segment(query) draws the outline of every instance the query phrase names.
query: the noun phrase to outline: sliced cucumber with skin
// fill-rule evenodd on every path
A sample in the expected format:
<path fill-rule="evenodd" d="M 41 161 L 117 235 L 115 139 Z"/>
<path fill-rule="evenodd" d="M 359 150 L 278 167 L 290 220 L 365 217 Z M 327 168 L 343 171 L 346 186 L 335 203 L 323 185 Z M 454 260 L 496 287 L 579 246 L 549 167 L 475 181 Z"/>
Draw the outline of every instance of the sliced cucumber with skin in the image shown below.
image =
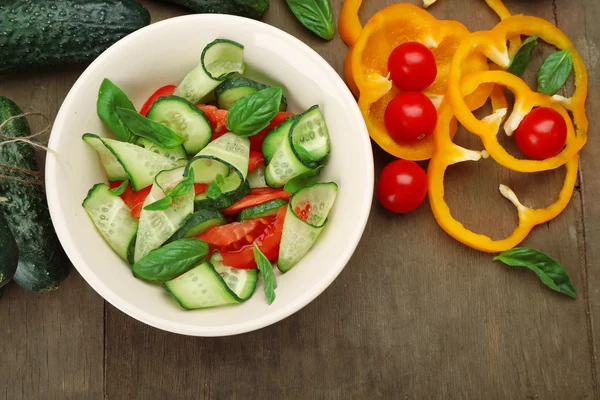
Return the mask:
<path fill-rule="evenodd" d="M 268 85 L 242 77 L 235 77 L 224 80 L 214 91 L 216 101 L 218 108 L 228 110 L 238 100 L 245 96 L 269 87 Z M 280 107 L 280 111 L 284 111 L 287 110 L 287 100 L 283 95 L 282 97 Z"/>
<path fill-rule="evenodd" d="M 240 277 L 236 281 L 242 280 L 247 284 L 242 287 L 243 294 L 247 294 L 252 289 L 252 291 L 247 297 L 243 298 L 239 297 L 227 284 L 220 274 L 210 262 L 205 262 L 185 273 L 177 278 L 164 283 L 163 286 L 182 307 L 189 310 L 207 308 L 225 305 L 242 303 L 251 297 L 256 286 L 257 276 L 256 270 L 240 270 Z M 222 269 L 223 274 L 231 271 Z M 228 276 L 228 280 L 231 282 L 232 278 Z M 254 279 L 254 288 L 251 287 Z"/>
<path fill-rule="evenodd" d="M 270 187 L 277 188 L 283 187 L 289 180 L 306 172 L 314 167 L 310 164 L 303 162 L 293 150 L 291 136 L 291 130 L 287 137 L 283 139 L 279 145 L 265 171 L 265 178 L 266 182 Z"/>
<path fill-rule="evenodd" d="M 197 103 L 216 88 L 221 82 L 234 73 L 242 74 L 245 69 L 245 64 L 243 60 L 243 45 L 233 41 L 225 39 L 216 39 L 205 47 L 202 53 L 200 64 L 188 74 L 177 88 L 174 94 L 184 98 L 197 105 Z"/>
<path fill-rule="evenodd" d="M 268 186 L 265 179 L 265 171 L 266 167 L 263 163 L 254 170 L 248 174 L 247 178 L 250 188 L 263 188 Z"/>
<path fill-rule="evenodd" d="M 216 271 L 221 277 L 227 285 L 240 299 L 247 300 L 252 296 L 256 288 L 258 279 L 258 269 L 237 269 L 223 264 L 223 258 L 219 252 L 214 252 L 210 259 L 210 262 Z"/>
<path fill-rule="evenodd" d="M 165 96 L 159 98 L 152 106 L 147 115 L 148 118 L 169 128 L 184 138 L 183 146 L 188 154 L 196 154 L 206 146 L 210 141 L 212 137 L 212 125 L 206 116 L 203 111 L 187 100 L 178 96 Z"/>
<path fill-rule="evenodd" d="M 87 133 L 82 136 L 83 141 L 95 150 L 98 154 L 102 165 L 107 175 L 110 182 L 121 181 L 129 179 L 128 174 L 112 152 L 107 148 L 99 136 L 94 134 Z"/>
<path fill-rule="evenodd" d="M 286 205 L 288 203 L 284 200 L 280 199 L 276 199 L 265 203 L 250 207 L 241 211 L 238 216 L 239 221 L 251 219 L 259 218 L 267 216 L 275 215 L 281 207 Z"/>
<path fill-rule="evenodd" d="M 323 116 L 318 105 L 314 105 L 297 118 L 291 128 L 291 136 L 294 149 L 298 156 L 306 162 L 312 162 L 319 161 L 329 154 L 330 150 L 330 139 L 328 129 Z"/>
<path fill-rule="evenodd" d="M 136 140 L 135 144 L 147 150 L 151 151 L 155 153 L 163 156 L 175 162 L 187 164 L 188 160 L 183 144 L 170 149 L 160 147 L 153 142 L 145 138 L 140 137 Z"/>
<path fill-rule="evenodd" d="M 291 197 L 285 219 L 279 252 L 278 267 L 282 272 L 288 271 L 300 261 L 308 252 L 312 247 L 316 241 L 327 221 L 327 217 L 335 201 L 338 190 L 337 184 L 331 182 L 329 183 L 318 183 L 312 186 L 300 190 Z M 307 215 L 304 220 L 299 217 L 294 210 L 298 209 L 307 211 Z"/>
<path fill-rule="evenodd" d="M 242 182 L 238 174 L 231 174 L 229 177 L 225 178 L 222 184 L 219 184 L 223 195 L 216 199 L 208 198 L 205 193 L 203 193 L 196 195 L 194 200 L 195 208 L 199 210 L 202 209 L 221 209 L 229 206 L 240 200 L 250 192 L 250 187 L 247 180 Z"/>
<path fill-rule="evenodd" d="M 168 241 L 171 242 L 183 238 L 189 238 L 197 236 L 205 232 L 215 226 L 219 226 L 227 223 L 227 221 L 220 211 L 213 209 L 202 209 L 189 216 L 185 223 Z"/>
<path fill-rule="evenodd" d="M 130 258 L 138 229 L 138 221 L 131 216 L 131 210 L 120 197 L 111 193 L 109 187 L 105 184 L 96 184 L 89 192 L 83 203 L 84 208 L 92 220 L 97 229 L 114 251 L 127 262 Z"/>
<path fill-rule="evenodd" d="M 282 142 L 283 138 L 287 137 L 293 124 L 297 117 L 298 116 L 290 116 L 281 123 L 269 131 L 265 137 L 262 145 L 262 149 L 263 155 L 265 159 L 265 164 L 269 164 L 281 142 Z"/>
<path fill-rule="evenodd" d="M 188 216 L 192 214 L 194 210 L 193 203 L 194 193 L 192 189 L 188 194 L 178 198 L 168 209 L 161 211 L 151 211 L 142 209 L 139 222 L 139 227 L 136 241 L 135 250 L 134 262 L 137 262 L 151 251 L 159 247 L 164 243 L 183 226 Z M 150 192 L 144 203 L 143 208 L 165 197 L 164 189 L 175 187 L 183 178 L 185 167 L 181 167 L 172 170 L 164 171 L 158 174 Z"/>

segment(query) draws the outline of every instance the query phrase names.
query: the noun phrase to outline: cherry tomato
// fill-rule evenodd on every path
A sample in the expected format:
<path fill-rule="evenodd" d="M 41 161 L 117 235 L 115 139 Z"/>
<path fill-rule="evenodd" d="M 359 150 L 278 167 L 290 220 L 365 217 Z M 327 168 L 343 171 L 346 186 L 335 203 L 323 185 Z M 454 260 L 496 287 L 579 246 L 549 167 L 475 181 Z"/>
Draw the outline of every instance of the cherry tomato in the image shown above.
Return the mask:
<path fill-rule="evenodd" d="M 145 103 L 140 111 L 140 114 L 145 116 L 152 106 L 155 101 L 160 97 L 165 96 L 169 96 L 173 94 L 177 86 L 171 85 L 166 86 L 162 87 L 155 92 Z"/>
<path fill-rule="evenodd" d="M 421 139 L 433 132 L 437 123 L 437 110 L 429 98 L 419 92 L 406 92 L 396 96 L 391 100 L 386 109 L 384 115 L 384 121 L 388 132 L 392 139 L 400 143 L 413 142 Z"/>
<path fill-rule="evenodd" d="M 260 219 L 251 219 L 240 222 L 234 222 L 224 225 L 214 227 L 197 237 L 212 246 L 227 246 L 243 240 L 245 244 L 253 242 L 254 238 L 253 234 L 261 227 L 261 223 Z M 247 240 L 250 236 L 253 240 Z"/>
<path fill-rule="evenodd" d="M 414 210 L 419 207 L 424 200 L 427 194 L 427 176 L 425 172 L 419 165 L 412 161 L 404 160 L 396 160 L 385 166 L 380 175 L 377 185 L 377 193 L 380 203 L 387 209 L 396 213 L 406 213 Z"/>
<path fill-rule="evenodd" d="M 209 185 L 205 184 L 203 184 L 195 183 L 194 185 L 195 195 L 202 194 L 200 193 L 205 193 L 207 190 Z"/>
<path fill-rule="evenodd" d="M 567 136 L 567 125 L 561 114 L 550 108 L 540 107 L 532 110 L 523 120 L 515 131 L 515 138 L 517 145 L 521 152 L 531 159 L 542 160 L 555 156 L 562 150 L 565 145 Z"/>
<path fill-rule="evenodd" d="M 221 136 L 227 132 L 226 123 L 226 119 L 228 111 L 219 109 L 215 106 L 211 105 L 206 105 L 202 104 L 197 106 L 201 110 L 203 111 L 211 123 L 213 130 L 213 134 L 211 140 L 214 140 Z"/>
<path fill-rule="evenodd" d="M 396 47 L 392 52 L 388 60 L 388 69 L 390 73 L 390 77 L 393 82 L 400 90 L 408 92 L 411 91 L 419 92 L 424 90 L 434 82 L 437 75 L 437 66 L 432 52 L 423 44 L 416 42 L 406 42 Z"/>

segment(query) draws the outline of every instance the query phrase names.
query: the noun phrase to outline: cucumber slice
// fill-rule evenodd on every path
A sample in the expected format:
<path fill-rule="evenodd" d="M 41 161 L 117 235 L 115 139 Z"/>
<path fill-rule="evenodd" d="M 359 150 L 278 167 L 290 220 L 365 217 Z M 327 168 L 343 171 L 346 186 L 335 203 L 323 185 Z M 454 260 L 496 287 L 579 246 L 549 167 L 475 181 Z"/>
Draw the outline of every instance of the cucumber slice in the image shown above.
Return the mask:
<path fill-rule="evenodd" d="M 193 212 L 193 202 L 194 192 L 192 191 L 176 200 L 167 210 L 161 211 L 150 211 L 142 209 L 140 218 L 134 257 L 134 262 L 137 262 L 151 251 L 159 247 L 163 244 L 184 225 L 186 220 Z M 151 191 L 144 203 L 144 207 L 165 197 L 164 189 L 171 188 L 177 185 L 183 179 L 184 167 L 182 167 L 158 173 Z"/>
<path fill-rule="evenodd" d="M 196 154 L 201 150 L 210 142 L 212 135 L 212 125 L 204 113 L 193 104 L 181 97 L 177 96 L 166 96 L 158 99 L 147 113 L 148 118 L 165 126 L 184 137 L 183 147 L 188 154 Z"/>
<path fill-rule="evenodd" d="M 234 73 L 242 74 L 246 68 L 243 58 L 243 45 L 226 39 L 216 39 L 205 47 L 202 53 L 200 64 L 188 74 L 177 88 L 174 94 L 184 98 L 195 104 L 215 89 L 221 82 Z"/>
<path fill-rule="evenodd" d="M 234 288 L 247 297 L 240 297 L 228 286 L 226 282 L 216 270 L 210 262 L 205 262 L 200 265 L 192 269 L 179 277 L 164 283 L 163 286 L 175 299 L 180 304 L 182 308 L 190 310 L 214 307 L 223 305 L 238 304 L 247 300 L 253 293 L 256 286 L 257 276 L 256 270 L 240 270 L 239 274 L 233 275 L 229 277 L 230 270 L 221 269 L 222 273 L 227 274 L 228 281 L 235 283 Z M 237 276 L 241 276 L 236 280 L 232 279 Z M 243 285 L 238 283 L 243 280 Z"/>
<path fill-rule="evenodd" d="M 129 179 L 128 174 L 112 152 L 106 147 L 100 137 L 94 134 L 87 133 L 82 136 L 83 141 L 95 150 L 98 154 L 102 165 L 108 177 L 109 181 L 113 182 L 116 181 L 121 181 Z"/>
<path fill-rule="evenodd" d="M 250 147 L 250 143 L 249 139 L 240 137 L 232 133 L 227 133 L 213 141 L 189 162 L 188 167 L 192 165 L 199 159 L 213 159 L 225 164 L 236 170 L 242 179 L 245 180 L 247 176 Z M 202 172 L 196 170 L 195 166 L 195 172 Z"/>
<path fill-rule="evenodd" d="M 327 221 L 327 217 L 337 195 L 338 189 L 337 184 L 332 182 L 328 183 L 318 183 L 312 186 L 302 189 L 293 195 L 290 201 L 286 215 L 283 230 L 278 261 L 278 267 L 280 271 L 285 272 L 289 270 L 299 262 L 308 252 L 312 247 L 316 241 Z M 295 211 L 296 207 L 302 210 L 307 210 L 308 214 L 305 220 L 299 218 Z"/>
<path fill-rule="evenodd" d="M 160 171 L 172 169 L 180 166 L 179 162 L 173 161 L 163 156 L 138 146 L 134 144 L 122 142 L 116 140 L 103 138 L 98 137 L 113 154 L 125 170 L 131 183 L 133 190 L 138 191 L 152 185 L 155 177 Z"/>
<path fill-rule="evenodd" d="M 256 288 L 258 279 L 258 269 L 246 269 L 246 270 L 234 268 L 223 264 L 223 258 L 219 252 L 215 252 L 211 257 L 210 262 L 216 271 L 221 277 L 227 285 L 240 299 L 247 300 L 252 296 Z"/>
<path fill-rule="evenodd" d="M 238 220 L 242 221 L 243 220 L 259 218 L 267 216 L 275 215 L 280 207 L 284 206 L 288 203 L 284 200 L 280 199 L 276 199 L 265 203 L 250 207 L 241 211 L 238 216 Z"/>
<path fill-rule="evenodd" d="M 291 128 L 291 134 L 292 142 L 295 152 L 306 162 L 312 162 L 319 161 L 329 154 L 330 150 L 330 139 L 328 129 L 323 116 L 318 105 L 314 105 L 298 117 Z"/>
<path fill-rule="evenodd" d="M 281 188 L 291 179 L 304 173 L 312 169 L 310 164 L 305 164 L 297 155 L 293 150 L 291 137 L 292 133 L 290 130 L 287 138 L 284 138 L 281 142 L 266 169 L 265 174 L 266 183 L 271 187 L 276 188 Z"/>
<path fill-rule="evenodd" d="M 96 184 L 89 192 L 83 203 L 83 207 L 91 218 L 95 226 L 113 250 L 122 258 L 127 261 L 130 257 L 130 252 L 132 251 L 138 229 L 138 222 L 135 218 L 131 217 L 131 210 L 120 197 L 111 193 L 109 187 L 104 184 Z"/>
<path fill-rule="evenodd" d="M 265 176 L 265 166 L 266 165 L 262 164 L 254 170 L 248 174 L 247 180 L 249 184 L 250 188 L 262 188 L 267 187 Z"/>
<path fill-rule="evenodd" d="M 223 195 L 216 199 L 211 199 L 207 197 L 205 193 L 196 195 L 194 200 L 195 208 L 199 210 L 202 209 L 218 209 L 227 207 L 240 200 L 250 192 L 250 187 L 247 181 L 242 182 L 238 174 L 231 174 L 229 177 L 225 178 L 222 184 L 219 184 Z"/>
<path fill-rule="evenodd" d="M 171 242 L 183 238 L 189 238 L 197 236 L 203 233 L 213 227 L 227 223 L 226 219 L 220 211 L 212 209 L 202 209 L 189 216 L 185 223 L 168 241 Z"/>
<path fill-rule="evenodd" d="M 263 142 L 262 149 L 263 155 L 265 159 L 265 164 L 269 164 L 284 137 L 288 136 L 291 128 L 297 116 L 290 116 L 281 123 L 269 131 L 265 138 Z"/>
<path fill-rule="evenodd" d="M 269 87 L 269 86 L 256 81 L 241 77 L 234 77 L 226 80 L 217 87 L 214 92 L 217 105 L 220 109 L 224 109 L 229 110 L 233 103 L 247 95 L 264 89 Z M 280 106 L 280 111 L 285 111 L 287 108 L 287 100 L 283 95 Z"/>
<path fill-rule="evenodd" d="M 170 149 L 160 147 L 153 142 L 143 137 L 139 137 L 136 141 L 135 144 L 147 150 L 151 151 L 155 153 L 163 156 L 173 161 L 180 163 L 187 164 L 188 160 L 185 150 L 182 145 L 180 145 Z"/>

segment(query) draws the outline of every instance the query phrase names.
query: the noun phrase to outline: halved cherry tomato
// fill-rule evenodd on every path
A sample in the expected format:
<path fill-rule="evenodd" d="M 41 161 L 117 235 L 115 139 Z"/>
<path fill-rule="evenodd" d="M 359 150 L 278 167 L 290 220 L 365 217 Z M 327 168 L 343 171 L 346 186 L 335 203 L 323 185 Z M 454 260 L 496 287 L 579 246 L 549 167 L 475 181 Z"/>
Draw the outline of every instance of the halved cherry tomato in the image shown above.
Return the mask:
<path fill-rule="evenodd" d="M 404 213 L 412 211 L 421 205 L 427 194 L 427 189 L 428 185 L 426 172 L 419 165 L 412 161 L 404 160 L 396 160 L 385 166 L 380 175 L 377 185 L 377 193 L 380 203 L 387 209 L 396 213 Z"/>
<path fill-rule="evenodd" d="M 389 56 L 388 63 L 388 69 L 392 82 L 401 90 L 407 92 L 419 92 L 424 90 L 434 82 L 437 75 L 437 65 L 433 53 L 424 45 L 418 42 L 406 42 L 396 47 Z"/>
<path fill-rule="evenodd" d="M 251 235 L 258 228 L 263 225 L 260 219 L 250 219 L 240 222 L 233 222 L 228 224 L 215 227 L 198 236 L 199 239 L 204 241 L 211 246 L 229 246 L 243 239 L 246 240 L 248 236 L 252 236 L 252 240 L 245 243 L 252 243 L 255 237 Z"/>
<path fill-rule="evenodd" d="M 534 109 L 524 118 L 515 131 L 515 138 L 517 145 L 523 154 L 530 158 L 538 160 L 542 160 L 556 156 L 562 150 L 565 145 L 567 136 L 567 126 L 565 121 L 559 113 L 551 108 L 540 107 Z"/>
<path fill-rule="evenodd" d="M 288 207 L 281 207 L 277 213 L 274 222 L 266 226 L 262 234 L 256 238 L 255 242 L 264 255 L 271 261 L 275 260 L 278 256 L 286 213 Z M 248 244 L 239 250 L 235 251 L 222 251 L 223 263 L 226 265 L 241 269 L 251 269 L 256 268 L 252 244 Z"/>
<path fill-rule="evenodd" d="M 437 123 L 437 111 L 430 99 L 420 92 L 408 92 L 399 94 L 392 99 L 387 106 L 384 115 L 384 120 L 387 131 L 394 141 L 400 143 L 413 142 L 433 133 Z"/>
<path fill-rule="evenodd" d="M 215 106 L 211 105 L 206 105 L 203 104 L 196 106 L 203 111 L 211 123 L 213 130 L 212 140 L 214 140 L 221 136 L 227 132 L 226 124 L 226 120 L 228 111 L 219 109 Z"/>
<path fill-rule="evenodd" d="M 274 127 L 278 125 L 286 119 L 295 114 L 288 112 L 278 112 L 276 116 L 273 118 L 268 126 L 257 134 L 250 137 L 250 144 L 251 150 L 260 151 L 262 150 L 262 144 L 267 133 Z"/>
<path fill-rule="evenodd" d="M 256 205 L 265 203 L 272 200 L 278 199 L 289 200 L 292 194 L 281 189 L 271 189 L 271 193 L 259 194 L 256 195 L 250 194 L 246 196 L 239 201 L 228 207 L 221 209 L 222 213 L 226 216 L 231 216 L 237 214 L 241 211 L 245 209 Z"/>
<path fill-rule="evenodd" d="M 265 160 L 263 155 L 262 152 L 258 151 L 251 150 L 250 152 L 249 159 L 248 172 L 250 172 L 254 170 L 259 166 L 264 163 Z"/>
<path fill-rule="evenodd" d="M 209 185 L 205 184 L 203 184 L 195 183 L 194 186 L 195 191 L 195 195 L 202 194 L 200 193 L 205 193 L 207 190 Z"/>
<path fill-rule="evenodd" d="M 153 94 L 150 97 L 145 103 L 141 109 L 140 114 L 145 116 L 152 106 L 155 101 L 160 97 L 173 95 L 174 91 L 175 91 L 176 87 L 175 85 L 167 85 L 159 89 Z"/>
<path fill-rule="evenodd" d="M 127 187 L 121 196 L 120 196 L 126 204 L 131 210 L 131 216 L 135 218 L 139 218 L 143 207 L 143 205 L 152 188 L 152 185 L 146 188 L 135 192 L 132 189 L 129 183 Z M 123 182 L 121 181 L 117 182 L 110 182 L 110 188 L 115 188 L 119 186 Z"/>

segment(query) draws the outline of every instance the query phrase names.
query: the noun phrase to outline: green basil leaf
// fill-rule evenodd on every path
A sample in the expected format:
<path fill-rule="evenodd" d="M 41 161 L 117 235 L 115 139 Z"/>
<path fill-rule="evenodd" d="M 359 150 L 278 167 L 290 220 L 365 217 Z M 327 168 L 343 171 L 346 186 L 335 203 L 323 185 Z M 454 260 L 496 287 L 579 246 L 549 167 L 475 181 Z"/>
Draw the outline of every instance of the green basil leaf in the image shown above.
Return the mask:
<path fill-rule="evenodd" d="M 123 91 L 108 79 L 104 79 L 100 87 L 97 102 L 97 113 L 100 119 L 105 122 L 116 137 L 122 141 L 133 143 L 137 138 L 124 123 L 117 112 L 117 107 L 135 111 L 135 108 L 133 104 Z"/>
<path fill-rule="evenodd" d="M 273 267 L 271 263 L 267 258 L 261 251 L 255 241 L 253 246 L 253 250 L 254 256 L 258 269 L 263 277 L 265 283 L 264 292 L 267 298 L 268 304 L 272 304 L 276 297 L 275 292 L 276 287 L 277 289 L 277 283 L 276 278 L 273 271 Z"/>
<path fill-rule="evenodd" d="M 566 82 L 573 68 L 573 63 L 571 54 L 568 48 L 565 50 L 553 53 L 544 62 L 540 68 L 537 79 L 538 81 L 538 92 L 553 96 Z"/>
<path fill-rule="evenodd" d="M 207 197 L 214 200 L 219 198 L 220 196 L 221 198 L 222 192 L 221 187 L 218 185 L 223 184 L 224 180 L 221 174 L 217 174 L 215 178 L 215 181 L 210 184 L 205 193 Z"/>
<path fill-rule="evenodd" d="M 165 281 L 170 280 L 184 273 L 204 260 L 208 253 L 208 247 L 207 243 L 195 238 L 177 240 L 166 245 L 149 253 L 140 260 L 134 264 L 132 268 L 135 276 L 150 281 Z"/>
<path fill-rule="evenodd" d="M 332 11 L 331 0 L 286 0 L 287 4 L 292 12 L 301 23 L 305 27 L 319 36 L 324 39 L 329 40 L 333 39 L 335 32 L 335 25 Z"/>
<path fill-rule="evenodd" d="M 282 96 L 282 90 L 279 88 L 266 88 L 243 97 L 234 103 L 227 114 L 227 120 L 226 125 L 228 130 L 242 137 L 246 137 L 254 135 L 267 127 L 271 121 L 278 113 Z"/>
<path fill-rule="evenodd" d="M 323 165 L 319 165 L 314 169 L 308 171 L 292 179 L 285 184 L 284 189 L 286 192 L 295 193 L 301 189 L 312 185 L 318 182 L 320 178 L 320 170 L 325 167 Z"/>
<path fill-rule="evenodd" d="M 525 248 L 514 248 L 500 254 L 492 259 L 495 261 L 500 261 L 510 266 L 519 267 L 525 267 L 535 272 L 544 284 L 553 290 L 567 295 L 573 298 L 577 298 L 576 290 L 569 276 L 559 263 L 541 251 Z"/>
<path fill-rule="evenodd" d="M 144 207 L 144 210 L 151 211 L 162 211 L 166 210 L 170 207 L 173 202 L 173 198 L 169 195 L 159 200 Z"/>
<path fill-rule="evenodd" d="M 136 111 L 123 108 L 117 106 L 117 112 L 120 117 L 127 128 L 136 135 L 142 137 L 151 141 L 160 147 L 169 149 L 181 145 L 185 139 L 182 136 L 176 133 L 169 128 L 163 125 L 153 121 L 143 116 Z"/>
<path fill-rule="evenodd" d="M 129 184 L 129 180 L 125 180 L 117 187 L 113 188 L 109 190 L 111 194 L 116 195 L 114 196 L 119 196 L 123 194 L 127 188 L 128 184 Z"/>
<path fill-rule="evenodd" d="M 507 70 L 509 72 L 517 76 L 521 76 L 525 72 L 526 68 L 529 63 L 532 50 L 537 46 L 538 34 L 533 36 L 529 37 L 523 42 L 515 55 L 512 60 Z"/>
<path fill-rule="evenodd" d="M 194 169 L 190 168 L 188 171 L 188 175 L 181 181 L 170 191 L 169 190 L 169 195 L 175 199 L 175 198 L 179 197 L 184 196 L 190 192 L 194 187 L 194 182 L 195 178 L 194 173 Z"/>

